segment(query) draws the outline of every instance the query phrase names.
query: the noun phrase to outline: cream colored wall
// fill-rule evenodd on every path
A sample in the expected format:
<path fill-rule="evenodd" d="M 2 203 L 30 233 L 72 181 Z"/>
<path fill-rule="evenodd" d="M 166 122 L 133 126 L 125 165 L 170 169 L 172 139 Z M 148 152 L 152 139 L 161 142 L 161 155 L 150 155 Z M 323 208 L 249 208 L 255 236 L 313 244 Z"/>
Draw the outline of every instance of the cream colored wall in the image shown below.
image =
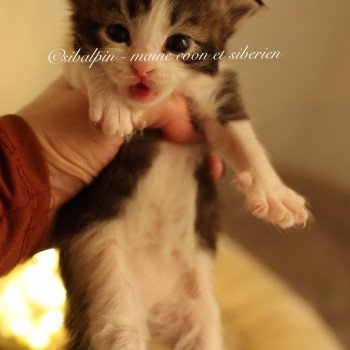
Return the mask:
<path fill-rule="evenodd" d="M 260 135 L 277 164 L 290 167 L 295 171 L 322 180 L 331 181 L 350 191 L 350 81 L 350 41 L 349 34 L 350 2 L 346 0 L 296 0 L 292 1 L 274 0 L 266 0 L 269 9 L 262 12 L 250 21 L 236 37 L 235 48 L 247 44 L 256 49 L 272 48 L 282 51 L 284 55 L 279 61 L 235 63 L 240 74 L 245 100 Z M 66 23 L 66 7 L 63 0 L 0 0 L 0 114 L 14 112 L 37 94 L 59 73 L 59 68 L 48 63 L 47 57 L 50 50 L 61 46 L 62 36 Z"/>
<path fill-rule="evenodd" d="M 243 45 L 247 42 L 258 49 L 268 48 L 281 50 L 285 54 L 278 62 L 245 62 L 239 66 L 245 99 L 260 135 L 277 164 L 291 167 L 295 172 L 304 173 L 316 179 L 331 181 L 350 191 L 350 24 L 350 1 L 346 0 L 296 0 L 292 1 L 274 0 L 265 0 L 270 9 L 256 16 L 240 32 L 235 46 Z"/>
<path fill-rule="evenodd" d="M 67 23 L 67 7 L 65 2 L 60 0 L 0 0 L 0 45 L 1 49 L 0 58 L 0 114 L 14 112 L 24 104 L 31 100 L 35 96 L 51 81 L 60 74 L 60 68 L 49 64 L 48 55 L 51 50 L 61 46 L 63 33 Z"/>

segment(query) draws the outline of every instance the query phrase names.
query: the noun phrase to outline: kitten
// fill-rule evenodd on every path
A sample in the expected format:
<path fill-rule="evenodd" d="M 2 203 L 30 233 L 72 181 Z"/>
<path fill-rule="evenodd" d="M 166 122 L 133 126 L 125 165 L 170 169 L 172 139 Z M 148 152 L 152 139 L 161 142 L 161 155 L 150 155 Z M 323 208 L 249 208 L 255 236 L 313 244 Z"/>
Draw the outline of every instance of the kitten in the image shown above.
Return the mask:
<path fill-rule="evenodd" d="M 215 251 L 218 216 L 215 203 L 215 188 L 209 175 L 205 145 L 174 145 L 162 140 L 157 132 L 147 131 L 130 133 L 141 124 L 144 110 L 176 93 L 184 95 L 190 102 L 191 109 L 210 146 L 218 152 L 238 173 L 234 183 L 247 197 L 248 207 L 253 214 L 283 227 L 306 222 L 308 217 L 304 199 L 283 184 L 271 165 L 251 126 L 239 96 L 235 74 L 220 60 L 176 60 L 176 55 L 186 53 L 208 53 L 213 55 L 222 51 L 242 20 L 262 6 L 261 0 L 71 0 L 73 29 L 72 48 L 86 54 L 92 53 L 96 48 L 124 57 L 116 62 L 96 65 L 90 69 L 83 63 L 69 65 L 67 75 L 72 84 L 86 93 L 89 99 L 91 121 L 100 122 L 104 132 L 129 138 L 117 156 L 98 178 L 62 209 L 56 223 L 56 234 L 69 236 L 61 248 L 61 268 L 68 295 L 67 327 L 70 335 L 69 349 L 145 349 L 150 336 L 158 338 L 177 350 L 223 350 L 219 312 L 210 282 L 213 252 Z M 130 61 L 133 55 L 159 52 L 174 54 L 169 61 Z"/>

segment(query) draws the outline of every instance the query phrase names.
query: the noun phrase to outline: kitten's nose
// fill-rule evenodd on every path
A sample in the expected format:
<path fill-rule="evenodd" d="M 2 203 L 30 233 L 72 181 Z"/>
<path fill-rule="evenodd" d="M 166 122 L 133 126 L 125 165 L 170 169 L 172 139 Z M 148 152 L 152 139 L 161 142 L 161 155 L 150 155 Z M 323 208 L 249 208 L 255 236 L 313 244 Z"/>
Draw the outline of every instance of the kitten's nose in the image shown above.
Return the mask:
<path fill-rule="evenodd" d="M 142 79 L 144 79 L 150 76 L 155 70 L 155 64 L 154 62 L 146 61 L 136 61 L 138 62 L 134 62 L 131 64 L 131 68 L 134 74 L 138 77 Z"/>

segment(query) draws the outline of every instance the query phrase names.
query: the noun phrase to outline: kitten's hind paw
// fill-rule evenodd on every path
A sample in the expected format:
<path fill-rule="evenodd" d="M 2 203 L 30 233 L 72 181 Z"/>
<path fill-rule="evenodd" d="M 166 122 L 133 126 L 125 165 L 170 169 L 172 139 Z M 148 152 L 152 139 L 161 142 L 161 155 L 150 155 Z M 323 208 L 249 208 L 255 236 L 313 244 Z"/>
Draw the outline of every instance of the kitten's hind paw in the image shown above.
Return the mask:
<path fill-rule="evenodd" d="M 275 179 L 270 181 L 259 177 L 250 172 L 245 172 L 238 175 L 236 179 L 233 182 L 239 190 L 243 192 L 246 196 L 248 209 L 253 215 L 266 220 L 283 228 L 288 228 L 298 224 L 305 226 L 309 217 L 309 213 L 306 207 L 306 202 L 304 198 L 293 190 L 289 188 L 280 181 Z"/>

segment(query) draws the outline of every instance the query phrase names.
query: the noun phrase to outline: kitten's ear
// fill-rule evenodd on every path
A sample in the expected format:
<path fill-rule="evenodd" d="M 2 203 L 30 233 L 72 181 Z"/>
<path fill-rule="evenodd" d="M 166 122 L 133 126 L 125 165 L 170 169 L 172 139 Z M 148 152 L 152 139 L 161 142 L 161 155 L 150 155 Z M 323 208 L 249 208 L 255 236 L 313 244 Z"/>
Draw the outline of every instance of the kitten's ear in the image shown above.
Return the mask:
<path fill-rule="evenodd" d="M 230 15 L 233 26 L 236 26 L 240 24 L 242 20 L 243 20 L 253 14 L 262 7 L 265 6 L 262 0 L 227 0 L 229 1 L 230 11 Z"/>

